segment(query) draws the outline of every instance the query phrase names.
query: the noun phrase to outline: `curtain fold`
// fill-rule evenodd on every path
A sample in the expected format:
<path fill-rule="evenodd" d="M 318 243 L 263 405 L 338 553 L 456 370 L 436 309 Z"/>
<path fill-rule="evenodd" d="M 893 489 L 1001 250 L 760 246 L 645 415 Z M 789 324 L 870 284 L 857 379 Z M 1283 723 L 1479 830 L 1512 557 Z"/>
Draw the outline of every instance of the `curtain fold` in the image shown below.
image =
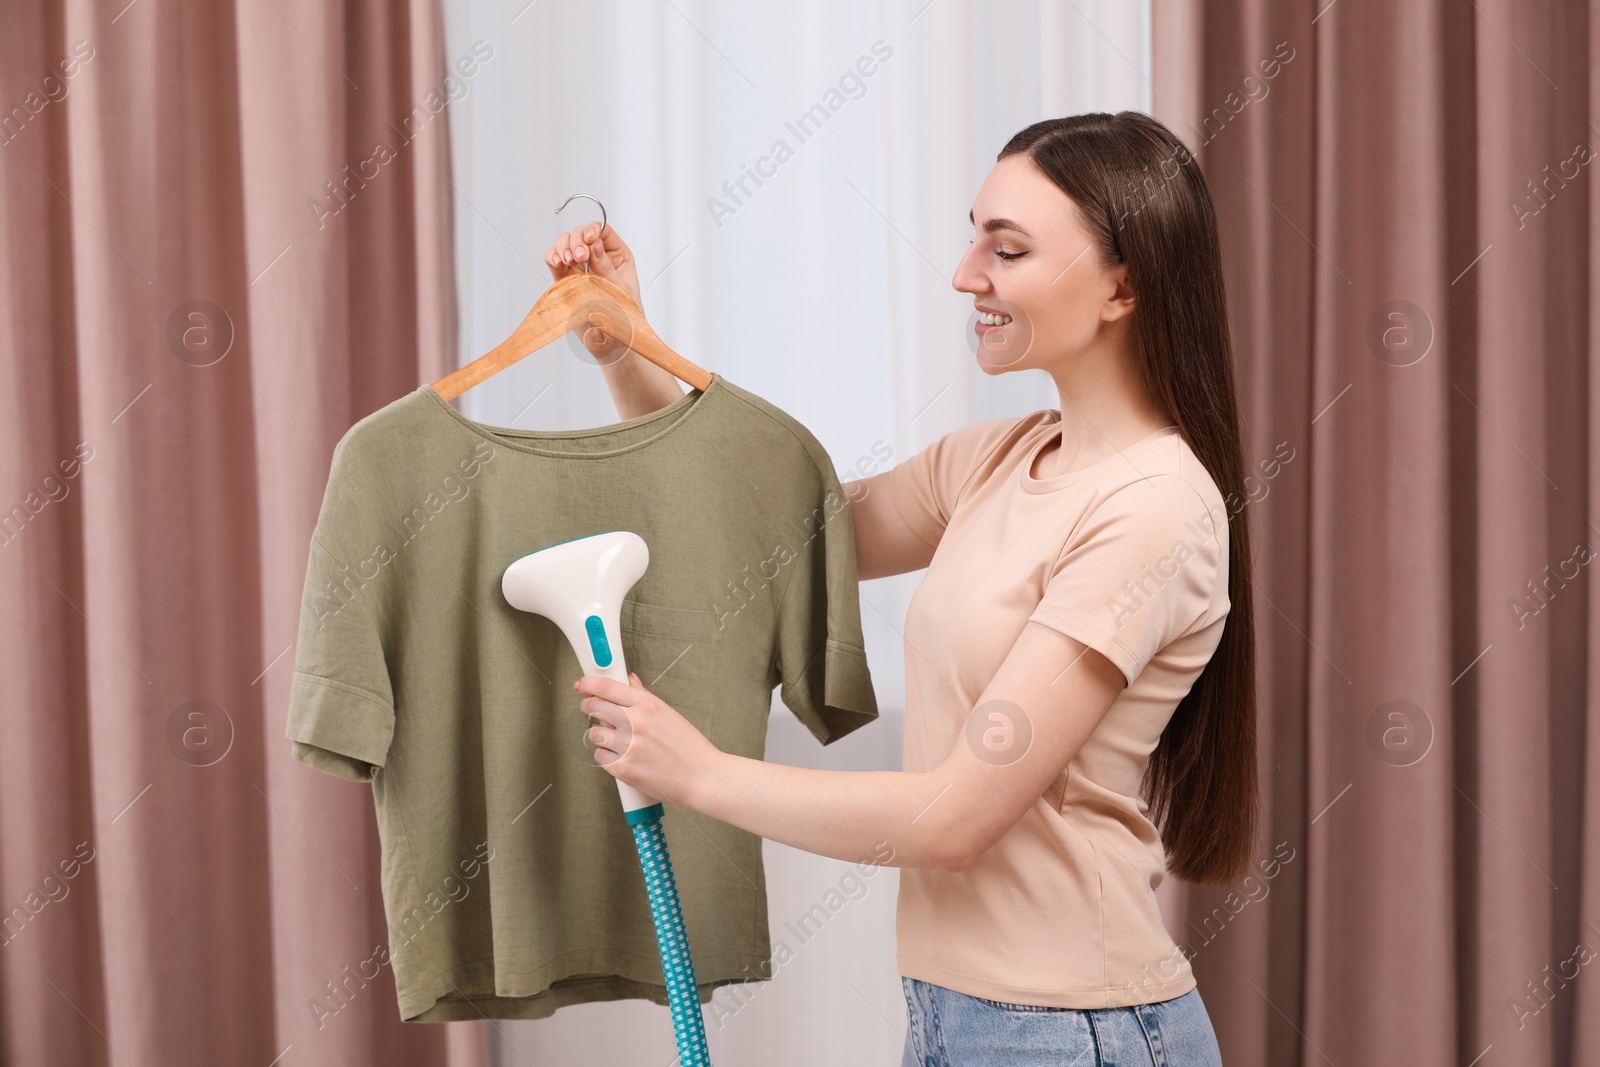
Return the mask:
<path fill-rule="evenodd" d="M 1194 965 L 1230 1066 L 1358 1063 L 1559 1065 L 1600 1062 L 1600 986 L 1578 977 L 1600 950 L 1599 744 L 1589 668 L 1600 656 L 1585 572 L 1596 541 L 1595 395 L 1593 146 L 1597 36 L 1593 4 L 1303 2 L 1155 0 L 1156 114 L 1188 140 L 1205 169 L 1219 214 L 1245 413 L 1246 462 L 1255 467 L 1286 442 L 1295 458 L 1259 472 L 1251 513 L 1257 529 L 1264 860 L 1293 852 L 1233 893 L 1178 887 L 1177 925 L 1193 937 Z"/>
<path fill-rule="evenodd" d="M 440 18 L 432 3 L 135 3 L 18 5 L 0 38 L 0 211 L 6 236 L 0 292 L 7 416 L 0 423 L 0 649 L 0 717 L 0 1063 L 486 1063 L 485 1025 L 402 1026 L 388 969 L 370 961 L 386 937 L 371 791 L 325 779 L 291 761 L 283 725 L 307 549 L 337 440 L 360 416 L 454 367 L 455 312 L 449 235 L 447 99 Z"/>

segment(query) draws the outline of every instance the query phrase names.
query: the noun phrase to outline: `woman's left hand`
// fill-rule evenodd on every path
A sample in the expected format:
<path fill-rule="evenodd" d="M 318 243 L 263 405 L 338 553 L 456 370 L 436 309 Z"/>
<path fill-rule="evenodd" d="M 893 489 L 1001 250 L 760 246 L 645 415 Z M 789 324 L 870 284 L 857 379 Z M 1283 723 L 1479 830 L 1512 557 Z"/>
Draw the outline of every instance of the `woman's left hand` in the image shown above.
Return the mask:
<path fill-rule="evenodd" d="M 688 798 L 696 784 L 705 780 L 722 754 L 691 722 L 643 687 L 636 674 L 631 673 L 628 687 L 611 678 L 587 674 L 574 683 L 574 689 L 586 695 L 579 701 L 579 712 L 597 720 L 585 736 L 596 745 L 594 760 L 613 776 L 644 792 L 675 804 L 688 806 Z"/>

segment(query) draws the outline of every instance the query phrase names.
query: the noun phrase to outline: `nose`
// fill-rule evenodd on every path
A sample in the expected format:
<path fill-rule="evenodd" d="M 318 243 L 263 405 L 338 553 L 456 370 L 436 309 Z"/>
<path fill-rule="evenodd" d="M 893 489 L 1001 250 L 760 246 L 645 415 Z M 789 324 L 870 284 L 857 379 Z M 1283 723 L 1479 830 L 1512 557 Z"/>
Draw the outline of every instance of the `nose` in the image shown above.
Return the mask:
<path fill-rule="evenodd" d="M 963 255 L 952 278 L 952 285 L 955 290 L 973 294 L 985 293 L 993 290 L 986 275 L 976 261 L 976 245 L 971 245 Z"/>

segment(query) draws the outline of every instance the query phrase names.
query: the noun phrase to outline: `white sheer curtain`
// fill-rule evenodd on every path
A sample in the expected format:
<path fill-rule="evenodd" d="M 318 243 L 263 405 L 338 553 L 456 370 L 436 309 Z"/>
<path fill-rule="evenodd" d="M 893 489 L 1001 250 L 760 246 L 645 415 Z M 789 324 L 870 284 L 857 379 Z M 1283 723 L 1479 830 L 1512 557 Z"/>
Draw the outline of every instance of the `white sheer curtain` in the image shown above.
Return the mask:
<path fill-rule="evenodd" d="M 595 195 L 638 257 L 644 310 L 660 336 L 689 359 L 770 400 L 812 429 L 846 481 L 888 468 L 947 432 L 974 421 L 1056 406 L 1052 381 L 1041 372 L 989 377 L 977 368 L 967 330 L 972 298 L 951 288 L 950 277 L 973 232 L 966 216 L 995 155 L 1014 132 L 1041 118 L 1086 111 L 1151 108 L 1149 1 L 972 3 L 961 0 L 754 5 L 699 0 L 588 3 L 517 0 L 495 7 L 446 0 L 447 56 L 478 59 L 451 108 L 463 362 L 486 352 L 508 336 L 551 279 L 541 257 L 556 233 L 600 216 L 591 200 L 553 210 L 575 192 Z M 793 950 L 772 981 L 719 989 L 705 1015 L 712 1059 L 726 1064 L 899 1063 L 906 1017 L 895 958 L 896 869 L 882 867 L 851 892 L 853 865 L 767 842 L 765 856 L 772 938 Z M 903 723 L 903 613 L 921 573 L 864 583 L 861 612 L 882 720 L 825 749 L 775 699 L 766 757 L 787 764 L 848 769 L 899 769 Z M 496 1025 L 497 1063 L 671 1064 L 675 1051 L 666 1009 L 638 1000 L 566 1007 L 547 1020 Z M 561 341 L 466 395 L 465 412 L 483 422 L 532 428 L 578 428 L 617 421 L 599 370 Z M 816 911 L 832 889 L 849 899 L 842 908 Z M 805 915 L 827 920 L 795 934 Z"/>

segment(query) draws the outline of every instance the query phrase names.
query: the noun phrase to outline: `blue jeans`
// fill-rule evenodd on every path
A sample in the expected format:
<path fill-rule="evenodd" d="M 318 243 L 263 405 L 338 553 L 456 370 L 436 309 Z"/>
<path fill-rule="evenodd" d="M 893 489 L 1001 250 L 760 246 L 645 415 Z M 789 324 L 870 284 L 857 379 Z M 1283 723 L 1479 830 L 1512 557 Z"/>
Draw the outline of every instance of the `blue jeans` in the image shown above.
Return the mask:
<path fill-rule="evenodd" d="M 921 980 L 900 976 L 908 1005 L 908 1029 L 901 1067 L 1155 1067 L 1221 1067 L 1220 1053 L 1212 1025 L 1198 989 L 1162 1002 L 1104 1009 L 1071 1009 L 1005 1003 L 972 996 Z"/>

